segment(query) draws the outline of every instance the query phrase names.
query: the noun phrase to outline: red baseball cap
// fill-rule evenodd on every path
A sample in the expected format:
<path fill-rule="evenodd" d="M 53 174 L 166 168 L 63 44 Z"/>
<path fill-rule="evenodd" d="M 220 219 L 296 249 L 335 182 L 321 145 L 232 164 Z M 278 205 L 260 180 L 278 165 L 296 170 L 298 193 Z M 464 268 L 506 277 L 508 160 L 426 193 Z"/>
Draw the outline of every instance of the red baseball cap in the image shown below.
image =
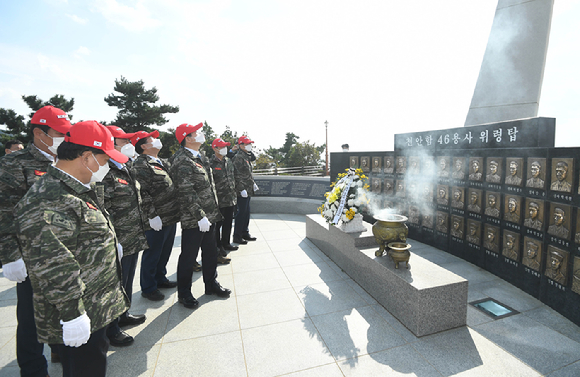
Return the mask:
<path fill-rule="evenodd" d="M 228 142 L 227 142 L 220 138 L 217 138 L 213 140 L 212 144 L 212 148 L 219 147 L 219 148 L 232 145 Z"/>
<path fill-rule="evenodd" d="M 127 157 L 115 149 L 114 138 L 111 133 L 107 128 L 96 121 L 92 120 L 75 123 L 70 129 L 65 137 L 65 141 L 102 150 L 104 152 L 112 159 L 120 163 L 124 163 L 128 161 Z"/>
<path fill-rule="evenodd" d="M 245 136 L 241 136 L 238 140 L 238 144 L 250 144 L 255 142 L 253 141 L 251 141 L 248 137 L 244 135 Z"/>
<path fill-rule="evenodd" d="M 106 126 L 106 127 L 111 133 L 114 138 L 125 139 L 129 139 L 136 133 L 125 133 L 120 127 L 113 125 L 108 125 L 110 126 Z"/>
<path fill-rule="evenodd" d="M 145 139 L 151 136 L 155 138 L 159 138 L 159 133 L 156 129 L 155 131 L 148 133 L 145 131 L 139 131 L 133 134 L 130 139 L 132 144 L 135 146 L 139 140 L 144 139 Z"/>
<path fill-rule="evenodd" d="M 201 128 L 202 128 L 203 124 L 204 123 L 200 123 L 196 125 L 195 126 L 190 124 L 185 123 L 178 126 L 175 132 L 176 137 L 179 143 L 181 143 L 186 136 L 191 133 L 195 132 Z"/>
<path fill-rule="evenodd" d="M 45 106 L 40 109 L 36 111 L 31 120 L 31 123 L 34 124 L 46 125 L 58 132 L 65 134 L 70 130 L 71 124 L 68 115 L 62 110 L 52 106 Z"/>

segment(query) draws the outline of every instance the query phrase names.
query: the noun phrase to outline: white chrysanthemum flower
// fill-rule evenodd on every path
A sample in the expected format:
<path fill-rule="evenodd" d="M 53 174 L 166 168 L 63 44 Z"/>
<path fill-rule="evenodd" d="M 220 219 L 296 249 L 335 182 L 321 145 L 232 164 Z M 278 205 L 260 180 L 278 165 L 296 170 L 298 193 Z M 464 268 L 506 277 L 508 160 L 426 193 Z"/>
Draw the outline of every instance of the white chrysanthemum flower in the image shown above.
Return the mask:
<path fill-rule="evenodd" d="M 341 218 L 343 222 L 347 222 L 349 221 L 347 217 L 345 216 L 347 215 L 342 215 L 342 216 Z"/>
<path fill-rule="evenodd" d="M 356 207 L 353 207 L 351 208 L 355 214 L 359 212 L 358 211 Z"/>
<path fill-rule="evenodd" d="M 356 202 L 352 199 L 351 199 L 347 201 L 347 205 L 350 207 L 354 206 L 354 202 Z"/>
<path fill-rule="evenodd" d="M 361 181 L 359 181 L 356 183 L 358 187 L 362 187 L 363 186 L 363 182 Z"/>

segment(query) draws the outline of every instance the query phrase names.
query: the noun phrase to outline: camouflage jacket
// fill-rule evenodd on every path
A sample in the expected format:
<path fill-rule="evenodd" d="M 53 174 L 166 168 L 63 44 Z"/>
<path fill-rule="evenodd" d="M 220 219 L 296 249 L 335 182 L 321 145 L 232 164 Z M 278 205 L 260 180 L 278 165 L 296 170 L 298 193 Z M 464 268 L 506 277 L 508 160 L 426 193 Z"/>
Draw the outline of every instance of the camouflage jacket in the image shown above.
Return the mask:
<path fill-rule="evenodd" d="M 33 301 L 38 340 L 43 343 L 62 344 L 62 327 L 59 321 L 69 321 L 78 317 L 85 312 L 91 320 L 91 332 L 102 329 L 129 308 L 129 300 L 121 285 L 121 268 L 117 255 L 117 240 L 113 226 L 107 216 L 106 211 L 99 206 L 96 193 L 54 166 L 49 166 L 47 173 L 35 183 L 14 209 L 22 253 L 33 288 Z"/>
<path fill-rule="evenodd" d="M 249 197 L 254 196 L 254 181 L 252 175 L 252 166 L 250 160 L 250 155 L 245 152 L 240 150 L 233 158 L 235 186 L 237 196 L 240 196 L 241 191 L 246 190 Z"/>
<path fill-rule="evenodd" d="M 146 237 L 144 233 L 145 229 L 141 205 L 140 184 L 134 179 L 134 175 L 128 170 L 126 166 L 121 169 L 113 162 L 109 161 L 110 170 L 103 180 L 104 192 L 104 205 L 114 226 L 119 242 L 123 248 L 123 254 L 128 256 L 149 248 Z"/>
<path fill-rule="evenodd" d="M 152 219 L 159 215 L 164 226 L 173 225 L 179 221 L 179 214 L 178 203 L 175 199 L 175 190 L 174 183 L 169 173 L 170 165 L 166 160 L 161 159 L 163 165 L 159 164 L 146 155 L 140 155 L 133 163 L 132 168 L 136 179 L 141 186 L 142 208 L 144 219 L 145 230 L 151 230 L 148 219 Z"/>
<path fill-rule="evenodd" d="M 176 190 L 176 200 L 179 204 L 181 219 L 181 225 L 182 229 L 189 229 L 198 227 L 198 221 L 205 216 L 213 224 L 223 219 L 219 210 L 215 187 L 209 163 L 205 157 L 194 157 L 192 153 L 185 148 L 181 147 L 174 155 L 170 157 L 171 167 L 171 174 L 174 179 Z"/>
<path fill-rule="evenodd" d="M 45 174 L 52 161 L 40 152 L 31 142 L 25 149 L 7 155 L 0 159 L 0 260 L 4 264 L 16 261 L 21 258 L 21 254 L 17 239 L 13 213 L 14 208 L 18 202 L 41 176 Z"/>
<path fill-rule="evenodd" d="M 221 160 L 214 155 L 210 159 L 210 163 L 215 184 L 219 207 L 221 208 L 233 206 L 237 203 L 237 197 L 235 188 L 234 171 L 233 163 L 231 161 L 228 157 L 223 157 Z"/>

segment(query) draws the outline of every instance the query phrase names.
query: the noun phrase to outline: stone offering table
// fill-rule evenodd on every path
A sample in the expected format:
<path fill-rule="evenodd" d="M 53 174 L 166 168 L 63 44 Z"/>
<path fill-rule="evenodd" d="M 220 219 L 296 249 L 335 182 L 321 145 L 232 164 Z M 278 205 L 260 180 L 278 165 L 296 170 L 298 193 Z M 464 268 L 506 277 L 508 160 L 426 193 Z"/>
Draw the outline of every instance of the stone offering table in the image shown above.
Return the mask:
<path fill-rule="evenodd" d="M 441 267 L 413 253 L 411 248 L 410 268 L 395 269 L 395 264 L 388 256 L 376 257 L 374 253 L 378 248 L 371 230 L 371 224 L 363 222 L 368 232 L 350 234 L 345 233 L 336 227 L 328 225 L 320 215 L 306 215 L 306 236 L 310 240 L 395 317 L 417 336 L 423 336 L 466 325 L 467 307 L 468 281 Z"/>

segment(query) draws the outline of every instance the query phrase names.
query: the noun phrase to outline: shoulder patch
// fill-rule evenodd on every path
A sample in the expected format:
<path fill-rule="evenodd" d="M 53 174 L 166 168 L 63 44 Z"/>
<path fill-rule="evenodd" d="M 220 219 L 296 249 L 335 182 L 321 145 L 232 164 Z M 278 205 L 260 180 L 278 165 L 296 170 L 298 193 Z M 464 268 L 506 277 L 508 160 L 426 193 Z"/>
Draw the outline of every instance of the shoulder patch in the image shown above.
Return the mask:
<path fill-rule="evenodd" d="M 127 185 L 128 185 L 128 182 L 126 180 L 119 178 L 118 177 L 117 181 L 122 184 Z"/>
<path fill-rule="evenodd" d="M 86 202 L 87 206 L 91 209 L 94 210 L 98 210 L 97 207 L 96 207 L 92 204 L 90 202 Z"/>
<path fill-rule="evenodd" d="M 35 175 L 38 176 L 44 176 L 42 175 L 46 174 L 46 172 L 38 170 L 34 170 Z"/>
<path fill-rule="evenodd" d="M 71 230 L 74 229 L 74 225 L 73 221 L 67 218 L 61 214 L 57 212 L 51 211 L 45 211 L 44 214 L 44 219 L 47 224 L 49 224 L 61 227 L 67 229 Z"/>

